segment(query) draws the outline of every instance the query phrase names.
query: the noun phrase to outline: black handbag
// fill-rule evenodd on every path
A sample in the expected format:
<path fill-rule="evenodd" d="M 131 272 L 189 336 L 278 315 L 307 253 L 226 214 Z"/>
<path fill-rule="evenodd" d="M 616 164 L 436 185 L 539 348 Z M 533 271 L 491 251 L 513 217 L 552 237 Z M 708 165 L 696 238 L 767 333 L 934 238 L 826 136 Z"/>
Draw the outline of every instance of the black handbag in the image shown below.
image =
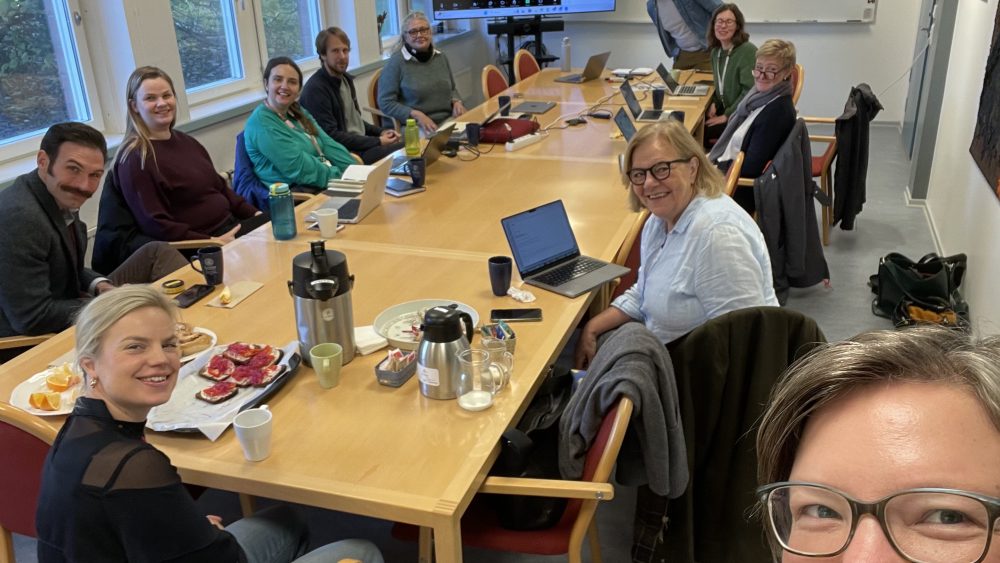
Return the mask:
<path fill-rule="evenodd" d="M 870 277 L 869 284 L 876 296 L 872 303 L 872 312 L 878 316 L 889 318 L 899 315 L 903 301 L 928 305 L 936 308 L 949 307 L 962 312 L 967 318 L 968 308 L 959 290 L 967 267 L 967 258 L 965 254 L 942 257 L 931 252 L 915 262 L 900 253 L 889 253 L 880 260 L 877 274 Z"/>

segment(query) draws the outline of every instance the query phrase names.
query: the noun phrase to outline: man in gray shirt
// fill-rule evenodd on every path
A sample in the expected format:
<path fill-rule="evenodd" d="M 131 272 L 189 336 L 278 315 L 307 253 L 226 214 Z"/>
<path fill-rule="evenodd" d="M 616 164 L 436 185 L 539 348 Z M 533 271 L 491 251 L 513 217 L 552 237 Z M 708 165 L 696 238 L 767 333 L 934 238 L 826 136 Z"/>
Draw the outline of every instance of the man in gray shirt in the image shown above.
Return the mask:
<path fill-rule="evenodd" d="M 332 138 L 354 153 L 358 154 L 366 164 L 370 164 L 403 147 L 400 135 L 392 129 L 383 129 L 364 121 L 357 99 L 353 77 L 347 73 L 350 49 L 350 39 L 344 31 L 336 26 L 321 30 L 314 43 L 322 65 L 305 83 L 299 101 L 312 115 L 323 130 Z"/>

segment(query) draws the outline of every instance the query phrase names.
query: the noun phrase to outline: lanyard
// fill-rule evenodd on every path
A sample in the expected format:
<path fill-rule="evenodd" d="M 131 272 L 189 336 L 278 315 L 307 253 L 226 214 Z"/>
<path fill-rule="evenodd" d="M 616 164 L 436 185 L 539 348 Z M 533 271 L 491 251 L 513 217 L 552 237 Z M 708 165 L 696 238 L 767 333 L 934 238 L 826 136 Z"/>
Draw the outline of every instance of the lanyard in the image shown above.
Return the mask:
<path fill-rule="evenodd" d="M 722 67 L 721 74 L 717 74 L 716 79 L 716 83 L 720 98 L 724 97 L 725 77 L 727 73 L 731 50 L 725 52 L 726 56 L 725 63 Z M 722 49 L 720 49 L 716 66 L 716 70 L 721 63 L 722 53 Z"/>

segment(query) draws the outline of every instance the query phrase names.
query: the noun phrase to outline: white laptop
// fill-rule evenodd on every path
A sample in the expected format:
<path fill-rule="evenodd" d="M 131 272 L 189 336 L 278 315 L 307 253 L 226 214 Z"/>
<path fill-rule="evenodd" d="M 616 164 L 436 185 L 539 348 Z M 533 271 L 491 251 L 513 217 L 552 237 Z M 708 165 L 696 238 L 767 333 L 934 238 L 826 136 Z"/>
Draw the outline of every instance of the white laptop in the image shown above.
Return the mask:
<path fill-rule="evenodd" d="M 599 78 L 605 67 L 607 61 L 610 55 L 610 51 L 594 55 L 589 58 L 582 74 L 573 74 L 561 76 L 554 79 L 555 82 L 572 83 L 578 84 Z"/>
<path fill-rule="evenodd" d="M 526 283 L 572 298 L 576 297 L 629 272 L 629 268 L 581 255 L 571 226 L 562 201 L 558 200 L 502 219 L 501 223 L 522 279 Z"/>
<path fill-rule="evenodd" d="M 425 160 L 425 169 L 438 160 L 448 142 L 455 127 L 453 123 L 445 127 L 439 128 L 431 137 L 428 141 L 421 155 Z M 396 175 L 409 176 L 409 158 L 404 153 L 393 156 L 390 173 Z"/>
<path fill-rule="evenodd" d="M 640 104 L 630 84 L 627 81 L 622 83 L 620 90 L 625 101 L 636 122 L 657 122 L 669 116 L 670 112 L 669 110 L 642 109 Z"/>
<path fill-rule="evenodd" d="M 387 156 L 374 165 L 374 169 L 369 172 L 359 195 L 351 197 L 344 197 L 341 190 L 329 189 L 324 192 L 331 197 L 318 208 L 333 208 L 338 210 L 338 219 L 340 223 L 354 224 L 359 222 L 381 204 L 385 191 L 393 158 Z M 316 220 L 311 212 L 306 220 L 311 221 Z"/>
<path fill-rule="evenodd" d="M 666 86 L 666 90 L 670 95 L 679 96 L 702 96 L 707 95 L 709 86 L 704 84 L 692 85 L 682 85 L 677 82 L 661 62 L 656 70 Z"/>

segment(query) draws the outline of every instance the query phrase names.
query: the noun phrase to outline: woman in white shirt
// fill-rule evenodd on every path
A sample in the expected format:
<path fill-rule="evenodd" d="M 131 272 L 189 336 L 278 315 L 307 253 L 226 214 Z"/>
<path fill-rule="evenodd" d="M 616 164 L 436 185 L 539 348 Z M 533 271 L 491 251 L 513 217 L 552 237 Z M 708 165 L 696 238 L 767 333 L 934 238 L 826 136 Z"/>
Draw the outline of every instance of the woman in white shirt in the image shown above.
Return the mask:
<path fill-rule="evenodd" d="M 651 214 L 641 234 L 641 263 L 636 282 L 606 310 L 594 317 L 584 326 L 576 351 L 576 367 L 586 368 L 596 352 L 598 335 L 630 321 L 642 322 L 665 344 L 685 334 L 710 319 L 741 308 L 778 304 L 773 288 L 770 262 L 763 237 L 757 225 L 734 201 L 723 193 L 724 181 L 720 172 L 709 163 L 700 145 L 679 121 L 669 120 L 642 128 L 631 140 L 624 155 L 624 183 L 629 188 L 629 201 L 634 209 L 647 208 Z"/>

